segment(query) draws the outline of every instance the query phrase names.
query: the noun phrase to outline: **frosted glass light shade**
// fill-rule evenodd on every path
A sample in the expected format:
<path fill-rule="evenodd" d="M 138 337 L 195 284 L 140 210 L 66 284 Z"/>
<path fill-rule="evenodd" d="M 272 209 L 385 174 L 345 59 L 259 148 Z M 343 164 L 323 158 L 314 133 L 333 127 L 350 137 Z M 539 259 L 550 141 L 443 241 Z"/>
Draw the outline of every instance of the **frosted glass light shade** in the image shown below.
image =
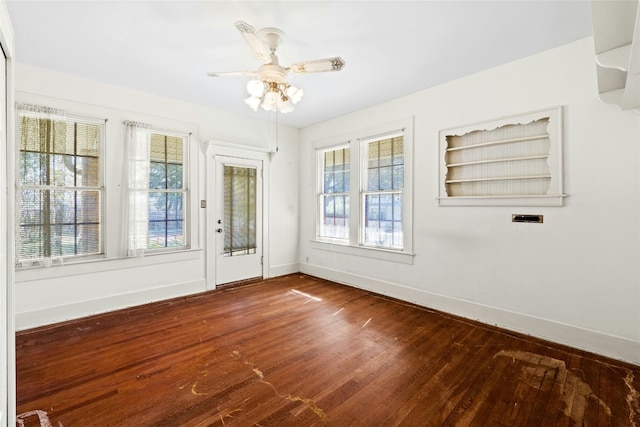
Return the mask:
<path fill-rule="evenodd" d="M 304 94 L 303 90 L 295 87 L 293 86 L 289 86 L 286 91 L 289 98 L 293 104 L 297 104 L 302 98 Z"/>
<path fill-rule="evenodd" d="M 257 111 L 258 106 L 260 105 L 261 99 L 258 97 L 251 96 L 245 99 L 245 103 L 251 107 L 254 111 Z"/>
<path fill-rule="evenodd" d="M 264 99 L 262 104 L 262 108 L 267 111 L 272 111 L 276 110 L 278 103 L 279 97 L 278 93 L 269 91 L 265 94 Z"/>
<path fill-rule="evenodd" d="M 246 87 L 246 88 L 248 92 L 252 97 L 256 97 L 259 98 L 263 96 L 265 90 L 265 86 L 263 82 L 259 80 L 253 79 L 249 81 L 248 80 Z"/>
<path fill-rule="evenodd" d="M 278 107 L 279 111 L 282 113 L 288 113 L 293 111 L 294 107 L 290 99 L 286 97 L 286 101 L 281 101 Z"/>

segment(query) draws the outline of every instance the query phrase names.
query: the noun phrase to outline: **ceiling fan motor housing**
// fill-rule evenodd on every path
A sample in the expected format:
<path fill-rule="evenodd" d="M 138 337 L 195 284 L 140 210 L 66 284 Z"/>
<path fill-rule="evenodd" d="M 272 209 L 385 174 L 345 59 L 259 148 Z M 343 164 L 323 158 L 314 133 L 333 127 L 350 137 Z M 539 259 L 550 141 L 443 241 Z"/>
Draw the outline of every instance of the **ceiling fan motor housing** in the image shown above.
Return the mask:
<path fill-rule="evenodd" d="M 276 55 L 272 53 L 270 58 L 272 59 L 271 63 L 262 65 L 257 72 L 257 78 L 263 81 L 279 83 L 286 83 L 287 79 L 288 71 L 287 69 L 279 65 L 278 59 Z"/>

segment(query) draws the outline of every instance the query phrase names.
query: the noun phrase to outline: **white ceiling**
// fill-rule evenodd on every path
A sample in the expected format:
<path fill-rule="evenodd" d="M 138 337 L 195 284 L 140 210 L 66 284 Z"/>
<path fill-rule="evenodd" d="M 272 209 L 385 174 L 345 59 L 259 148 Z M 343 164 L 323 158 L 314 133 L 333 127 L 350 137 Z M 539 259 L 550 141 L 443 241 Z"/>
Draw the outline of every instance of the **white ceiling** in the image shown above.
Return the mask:
<path fill-rule="evenodd" d="M 235 28 L 234 21 L 242 20 L 257 28 L 276 27 L 284 31 L 287 37 L 277 53 L 283 66 L 299 61 L 340 56 L 347 62 L 341 72 L 289 76 L 290 82 L 304 89 L 305 96 L 292 113 L 280 116 L 280 123 L 296 127 L 303 127 L 530 55 L 592 35 L 590 1 L 266 1 L 179 1 L 7 0 L 16 38 L 16 58 L 20 62 L 64 72 L 246 116 L 267 119 L 269 112 L 251 110 L 244 102 L 247 77 L 210 78 L 205 74 L 210 71 L 255 70 L 260 64 Z"/>

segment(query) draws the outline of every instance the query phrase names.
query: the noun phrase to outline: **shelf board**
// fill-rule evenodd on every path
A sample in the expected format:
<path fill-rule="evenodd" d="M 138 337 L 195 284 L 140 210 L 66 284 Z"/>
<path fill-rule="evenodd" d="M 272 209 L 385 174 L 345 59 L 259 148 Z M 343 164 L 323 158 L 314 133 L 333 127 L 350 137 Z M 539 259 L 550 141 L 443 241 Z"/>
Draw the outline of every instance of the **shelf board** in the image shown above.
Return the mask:
<path fill-rule="evenodd" d="M 632 45 L 630 42 L 629 44 L 610 50 L 601 53 L 596 56 L 596 62 L 601 66 L 607 68 L 613 68 L 625 72 L 627 72 L 629 68 L 632 49 Z"/>

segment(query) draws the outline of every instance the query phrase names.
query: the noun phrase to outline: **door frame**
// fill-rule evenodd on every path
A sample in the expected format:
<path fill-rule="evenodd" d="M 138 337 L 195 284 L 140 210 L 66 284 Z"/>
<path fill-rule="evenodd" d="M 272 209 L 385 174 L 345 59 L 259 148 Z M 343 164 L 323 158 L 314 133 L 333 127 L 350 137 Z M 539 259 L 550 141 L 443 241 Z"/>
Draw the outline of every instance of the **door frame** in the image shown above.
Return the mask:
<path fill-rule="evenodd" d="M 216 165 L 215 156 L 221 156 L 232 157 L 262 161 L 262 234 L 263 278 L 270 278 L 270 247 L 269 240 L 270 220 L 269 216 L 270 162 L 271 153 L 266 149 L 256 148 L 226 143 L 219 141 L 209 141 L 206 148 L 205 199 L 206 206 L 205 210 L 205 266 L 206 290 L 212 290 L 216 288 L 216 231 L 217 227 L 215 207 L 216 199 Z"/>
<path fill-rule="evenodd" d="M 5 67 L 5 81 L 1 83 L 5 85 L 6 98 L 4 108 L 6 127 L 4 131 L 0 131 L 0 164 L 4 165 L 0 174 L 0 206 L 5 206 L 6 210 L 0 212 L 0 241 L 3 246 L 0 251 L 0 370 L 0 425 L 16 426 L 15 324 L 14 309 L 15 282 L 14 278 L 15 226 L 15 140 L 15 66 L 14 62 L 15 52 L 15 40 L 5 0 L 0 0 L 0 45 L 6 58 Z"/>

